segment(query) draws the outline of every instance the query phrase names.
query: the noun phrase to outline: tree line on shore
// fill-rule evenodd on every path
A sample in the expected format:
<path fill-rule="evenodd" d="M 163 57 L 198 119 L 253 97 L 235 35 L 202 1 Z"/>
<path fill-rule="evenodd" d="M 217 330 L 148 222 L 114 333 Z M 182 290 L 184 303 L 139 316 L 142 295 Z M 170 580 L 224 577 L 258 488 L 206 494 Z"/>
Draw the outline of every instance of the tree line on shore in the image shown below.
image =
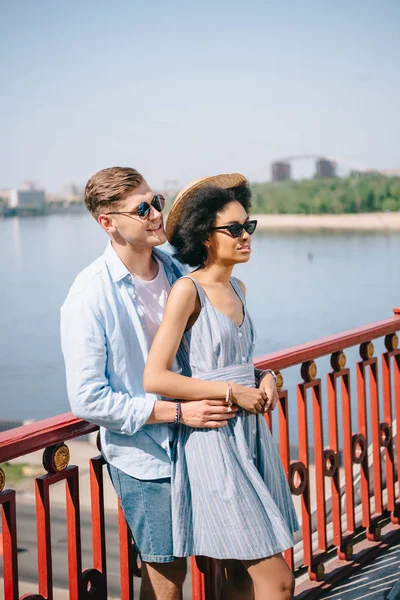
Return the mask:
<path fill-rule="evenodd" d="M 252 212 L 256 214 L 330 214 L 393 211 L 400 211 L 400 177 L 391 177 L 375 173 L 358 174 L 345 178 L 313 179 L 298 181 L 255 183 L 251 185 L 252 193 Z"/>
<path fill-rule="evenodd" d="M 396 211 L 400 211 L 400 177 L 391 177 L 376 173 L 358 173 L 345 178 L 331 178 L 323 179 L 319 178 L 297 181 L 255 183 L 251 184 L 252 196 L 252 214 L 333 214 Z M 68 210 L 62 203 L 48 203 L 50 212 L 54 212 L 56 208 Z M 169 197 L 166 203 L 166 212 L 168 212 L 175 197 Z M 6 198 L 0 198 L 0 209 L 5 209 L 7 205 Z M 80 203 L 75 201 L 74 205 L 83 205 L 83 198 Z"/>

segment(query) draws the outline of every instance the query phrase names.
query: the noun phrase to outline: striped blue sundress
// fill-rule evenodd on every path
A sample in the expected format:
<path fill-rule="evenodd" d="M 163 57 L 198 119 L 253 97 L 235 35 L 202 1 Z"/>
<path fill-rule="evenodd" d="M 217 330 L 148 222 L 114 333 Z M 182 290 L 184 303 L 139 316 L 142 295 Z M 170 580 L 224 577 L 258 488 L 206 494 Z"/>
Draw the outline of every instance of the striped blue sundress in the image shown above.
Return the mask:
<path fill-rule="evenodd" d="M 274 555 L 294 545 L 293 534 L 299 527 L 288 484 L 275 443 L 263 416 L 241 410 L 238 416 L 219 429 L 192 428 L 182 425 L 178 427 L 173 454 L 172 481 L 172 511 L 174 555 L 180 557 L 201 555 L 219 559 L 253 560 Z M 223 380 L 255 387 L 253 356 L 255 334 L 252 322 L 245 306 L 245 298 L 237 281 L 231 277 L 232 287 L 243 303 L 244 318 L 240 326 L 213 306 L 196 280 L 188 276 L 196 286 L 201 305 L 201 311 L 193 327 L 184 335 L 177 356 L 183 375 L 206 380 Z"/>

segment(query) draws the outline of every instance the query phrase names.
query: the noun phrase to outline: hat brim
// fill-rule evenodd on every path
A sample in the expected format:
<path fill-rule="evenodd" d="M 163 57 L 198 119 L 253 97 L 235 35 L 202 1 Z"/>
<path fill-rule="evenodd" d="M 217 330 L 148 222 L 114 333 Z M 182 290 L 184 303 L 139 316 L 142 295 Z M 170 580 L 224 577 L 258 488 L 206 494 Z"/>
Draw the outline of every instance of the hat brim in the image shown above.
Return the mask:
<path fill-rule="evenodd" d="M 166 233 L 168 241 L 171 241 L 177 225 L 181 218 L 187 201 L 197 190 L 208 187 L 217 187 L 225 189 L 229 189 L 238 186 L 247 184 L 247 180 L 244 175 L 237 173 L 231 174 L 223 174 L 201 178 L 193 181 L 179 192 L 168 215 L 166 226 Z"/>

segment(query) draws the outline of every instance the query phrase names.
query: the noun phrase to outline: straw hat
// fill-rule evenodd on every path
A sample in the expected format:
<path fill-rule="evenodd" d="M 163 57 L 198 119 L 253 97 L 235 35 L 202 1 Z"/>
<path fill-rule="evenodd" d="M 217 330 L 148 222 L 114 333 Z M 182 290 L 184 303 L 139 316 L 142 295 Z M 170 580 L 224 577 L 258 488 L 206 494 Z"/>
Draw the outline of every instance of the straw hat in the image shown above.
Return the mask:
<path fill-rule="evenodd" d="M 227 189 L 246 184 L 247 180 L 242 174 L 236 173 L 231 174 L 223 174 L 205 177 L 195 180 L 190 183 L 179 192 L 169 213 L 166 226 L 166 234 L 169 241 L 172 239 L 176 226 L 180 219 L 184 210 L 185 204 L 189 197 L 195 192 L 200 189 L 208 187 L 217 187 Z"/>

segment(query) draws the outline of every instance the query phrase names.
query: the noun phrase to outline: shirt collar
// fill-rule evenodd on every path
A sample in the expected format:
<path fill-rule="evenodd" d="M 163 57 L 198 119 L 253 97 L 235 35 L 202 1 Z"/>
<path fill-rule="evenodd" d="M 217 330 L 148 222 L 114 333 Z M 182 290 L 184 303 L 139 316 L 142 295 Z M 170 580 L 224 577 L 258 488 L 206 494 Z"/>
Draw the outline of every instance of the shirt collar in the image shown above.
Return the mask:
<path fill-rule="evenodd" d="M 153 249 L 153 254 L 162 262 L 170 266 L 172 263 L 172 258 L 165 252 L 156 247 L 154 248 Z"/>
<path fill-rule="evenodd" d="M 129 271 L 116 252 L 113 247 L 111 241 L 108 244 L 104 253 L 104 258 L 112 277 L 113 281 L 117 282 L 130 274 Z M 153 253 L 160 261 L 169 266 L 173 265 L 172 264 L 172 259 L 167 253 L 162 251 L 157 248 L 153 248 Z"/>
<path fill-rule="evenodd" d="M 104 258 L 112 278 L 114 282 L 118 282 L 129 274 L 129 271 L 116 252 L 112 246 L 111 240 L 108 244 L 104 253 Z"/>

